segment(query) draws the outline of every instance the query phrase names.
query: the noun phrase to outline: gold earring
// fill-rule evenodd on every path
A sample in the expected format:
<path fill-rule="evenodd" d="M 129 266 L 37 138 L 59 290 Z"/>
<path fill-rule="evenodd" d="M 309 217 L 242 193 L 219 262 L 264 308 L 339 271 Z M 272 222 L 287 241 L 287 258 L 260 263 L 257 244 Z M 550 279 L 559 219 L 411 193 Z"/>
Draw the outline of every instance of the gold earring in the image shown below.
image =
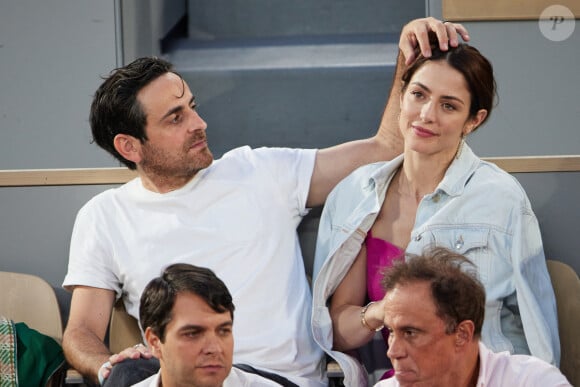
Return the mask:
<path fill-rule="evenodd" d="M 460 142 L 455 156 L 455 159 L 459 159 L 459 158 L 461 155 L 465 141 L 465 135 L 466 134 L 462 133 Z"/>

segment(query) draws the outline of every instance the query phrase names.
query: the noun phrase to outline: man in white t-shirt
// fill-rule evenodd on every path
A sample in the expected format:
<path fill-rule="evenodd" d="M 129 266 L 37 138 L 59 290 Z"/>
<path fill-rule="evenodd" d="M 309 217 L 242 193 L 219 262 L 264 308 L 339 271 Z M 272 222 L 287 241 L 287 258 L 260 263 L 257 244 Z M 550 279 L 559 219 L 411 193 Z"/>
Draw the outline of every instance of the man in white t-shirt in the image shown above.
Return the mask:
<path fill-rule="evenodd" d="M 146 341 L 152 353 L 160 362 L 160 369 L 158 373 L 133 386 L 136 387 L 174 387 L 178 386 L 233 387 L 275 387 L 280 385 L 274 381 L 255 374 L 245 372 L 232 366 L 234 342 L 233 332 L 234 304 L 230 293 L 224 283 L 209 269 L 187 264 L 173 264 L 166 268 L 160 276 L 152 280 L 146 287 L 141 297 L 139 312 L 139 318 L 144 329 Z"/>
<path fill-rule="evenodd" d="M 78 213 L 72 233 L 68 272 L 62 285 L 73 292 L 69 318 L 63 339 L 63 348 L 69 364 L 89 379 L 114 386 L 118 375 L 125 375 L 124 367 L 132 367 L 127 359 L 152 358 L 145 346 L 127 349 L 112 355 L 103 342 L 115 298 L 122 297 L 129 314 L 137 317 L 139 298 L 146 284 L 168 264 L 182 262 L 210 268 L 226 283 L 237 305 L 235 361 L 285 377 L 291 385 L 319 387 L 325 384 L 323 354 L 314 341 L 310 328 L 311 296 L 304 269 L 296 228 L 309 208 L 323 204 L 330 190 L 345 176 L 357 167 L 370 162 L 392 158 L 402 150 L 397 120 L 400 88 L 393 87 L 377 135 L 369 139 L 356 141 L 321 150 L 274 149 L 241 147 L 227 153 L 215 162 L 206 142 L 207 125 L 195 110 L 195 98 L 187 83 L 173 70 L 170 63 L 156 58 L 141 58 L 110 73 L 96 93 L 91 107 L 90 122 L 95 142 L 137 173 L 138 178 L 93 197 Z M 468 40 L 467 32 L 462 26 L 427 18 L 413 21 L 404 27 L 401 35 L 398 76 L 404 60 L 411 61 L 417 44 L 427 56 L 429 49 L 427 31 L 436 31 L 442 48 L 457 44 L 459 35 Z"/>
<path fill-rule="evenodd" d="M 435 248 L 420 256 L 410 257 L 396 262 L 394 266 L 386 270 L 382 284 L 387 293 L 382 301 L 384 313 L 384 324 L 389 332 L 387 355 L 393 364 L 394 377 L 378 382 L 375 387 L 421 386 L 490 387 L 496 386 L 555 387 L 571 385 L 556 367 L 538 358 L 526 355 L 512 355 L 508 352 L 493 353 L 480 340 L 485 310 L 485 288 L 477 278 L 476 268 L 467 258 L 443 248 Z"/>

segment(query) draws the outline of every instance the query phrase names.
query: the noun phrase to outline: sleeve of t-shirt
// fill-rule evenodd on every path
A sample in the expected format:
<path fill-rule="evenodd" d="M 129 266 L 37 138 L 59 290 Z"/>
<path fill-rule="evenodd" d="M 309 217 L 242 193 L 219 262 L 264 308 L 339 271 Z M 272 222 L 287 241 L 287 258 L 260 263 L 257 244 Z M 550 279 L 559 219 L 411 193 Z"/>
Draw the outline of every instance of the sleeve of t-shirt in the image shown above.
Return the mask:
<path fill-rule="evenodd" d="M 276 189 L 278 195 L 285 195 L 292 208 L 297 211 L 297 215 L 302 216 L 306 215 L 308 212 L 306 205 L 316 158 L 316 149 L 267 148 L 259 148 L 254 151 L 254 156 L 264 169 L 264 173 L 268 174 L 274 183 L 273 189 Z"/>
<path fill-rule="evenodd" d="M 107 241 L 108 237 L 106 233 L 106 222 L 99 218 L 99 211 L 95 199 L 91 199 L 78 213 L 73 227 L 70 246 L 68 270 L 62 285 L 69 290 L 78 285 L 114 290 L 119 295 L 121 291 L 119 282 L 114 272 L 115 266 L 110 248 L 111 244 Z"/>
<path fill-rule="evenodd" d="M 300 149 L 278 148 L 270 148 L 270 162 L 265 164 L 274 178 L 277 184 L 278 191 L 282 194 L 288 195 L 289 202 L 292 203 L 300 216 L 305 216 L 308 212 L 306 204 L 310 190 L 310 184 L 314 170 L 314 165 L 316 161 L 316 149 Z M 261 158 L 268 148 L 260 148 L 255 151 Z"/>

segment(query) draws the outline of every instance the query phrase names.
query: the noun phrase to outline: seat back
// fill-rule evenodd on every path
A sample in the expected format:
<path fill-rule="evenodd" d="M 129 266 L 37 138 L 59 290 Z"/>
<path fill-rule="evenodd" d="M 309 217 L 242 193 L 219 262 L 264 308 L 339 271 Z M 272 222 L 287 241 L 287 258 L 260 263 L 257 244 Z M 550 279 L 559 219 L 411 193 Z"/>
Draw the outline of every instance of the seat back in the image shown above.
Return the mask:
<path fill-rule="evenodd" d="M 137 320 L 132 316 L 128 314 L 121 299 L 114 304 L 109 329 L 109 348 L 112 353 L 118 353 L 124 349 L 143 342 L 141 331 Z"/>
<path fill-rule="evenodd" d="M 25 322 L 27 326 L 55 339 L 60 343 L 62 341 L 63 329 L 59 306 L 54 290 L 50 284 L 43 279 L 37 276 L 28 274 L 0 271 L 0 314 L 16 322 Z"/>
<path fill-rule="evenodd" d="M 571 384 L 575 386 L 580 386 L 580 336 L 577 329 L 580 325 L 580 280 L 576 272 L 568 265 L 558 261 L 548 260 L 547 264 L 555 294 L 557 305 L 559 328 L 559 333 L 561 348 L 561 357 L 560 368 L 562 372 L 568 379 Z"/>

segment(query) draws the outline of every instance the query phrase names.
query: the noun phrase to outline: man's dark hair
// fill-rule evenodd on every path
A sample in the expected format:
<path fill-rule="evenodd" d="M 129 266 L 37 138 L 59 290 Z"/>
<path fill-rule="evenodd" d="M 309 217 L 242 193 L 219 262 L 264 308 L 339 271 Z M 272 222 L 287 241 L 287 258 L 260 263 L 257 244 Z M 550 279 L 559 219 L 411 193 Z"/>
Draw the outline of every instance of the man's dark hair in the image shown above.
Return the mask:
<path fill-rule="evenodd" d="M 480 337 L 485 313 L 485 289 L 477 277 L 475 265 L 464 256 L 441 247 L 437 247 L 426 251 L 421 255 L 407 255 L 405 260 L 399 260 L 390 268 L 385 271 L 382 284 L 387 293 L 399 285 L 425 281 L 430 283 L 431 291 L 438 315 L 446 324 L 446 333 L 451 334 L 455 331 L 459 323 L 465 320 L 470 320 L 475 324 L 474 337 Z"/>
<path fill-rule="evenodd" d="M 145 129 L 147 118 L 143 109 L 137 99 L 138 92 L 148 84 L 162 75 L 171 72 L 175 73 L 172 64 L 162 59 L 153 57 L 140 58 L 125 66 L 113 70 L 97 90 L 93 98 L 89 119 L 94 141 L 100 146 L 129 168 L 135 171 L 136 167 L 134 162 L 127 160 L 116 151 L 113 140 L 117 134 L 125 134 L 130 135 L 144 143 L 147 139 Z"/>
<path fill-rule="evenodd" d="M 212 270 L 188 264 L 172 264 L 165 269 L 160 277 L 154 278 L 146 287 L 141 296 L 139 312 L 141 325 L 143 329 L 150 327 L 154 334 L 163 342 L 166 328 L 172 317 L 172 310 L 178 294 L 188 292 L 201 297 L 216 313 L 223 313 L 229 311 L 233 321 L 234 306 L 231 295 L 225 284 L 215 274 Z"/>

